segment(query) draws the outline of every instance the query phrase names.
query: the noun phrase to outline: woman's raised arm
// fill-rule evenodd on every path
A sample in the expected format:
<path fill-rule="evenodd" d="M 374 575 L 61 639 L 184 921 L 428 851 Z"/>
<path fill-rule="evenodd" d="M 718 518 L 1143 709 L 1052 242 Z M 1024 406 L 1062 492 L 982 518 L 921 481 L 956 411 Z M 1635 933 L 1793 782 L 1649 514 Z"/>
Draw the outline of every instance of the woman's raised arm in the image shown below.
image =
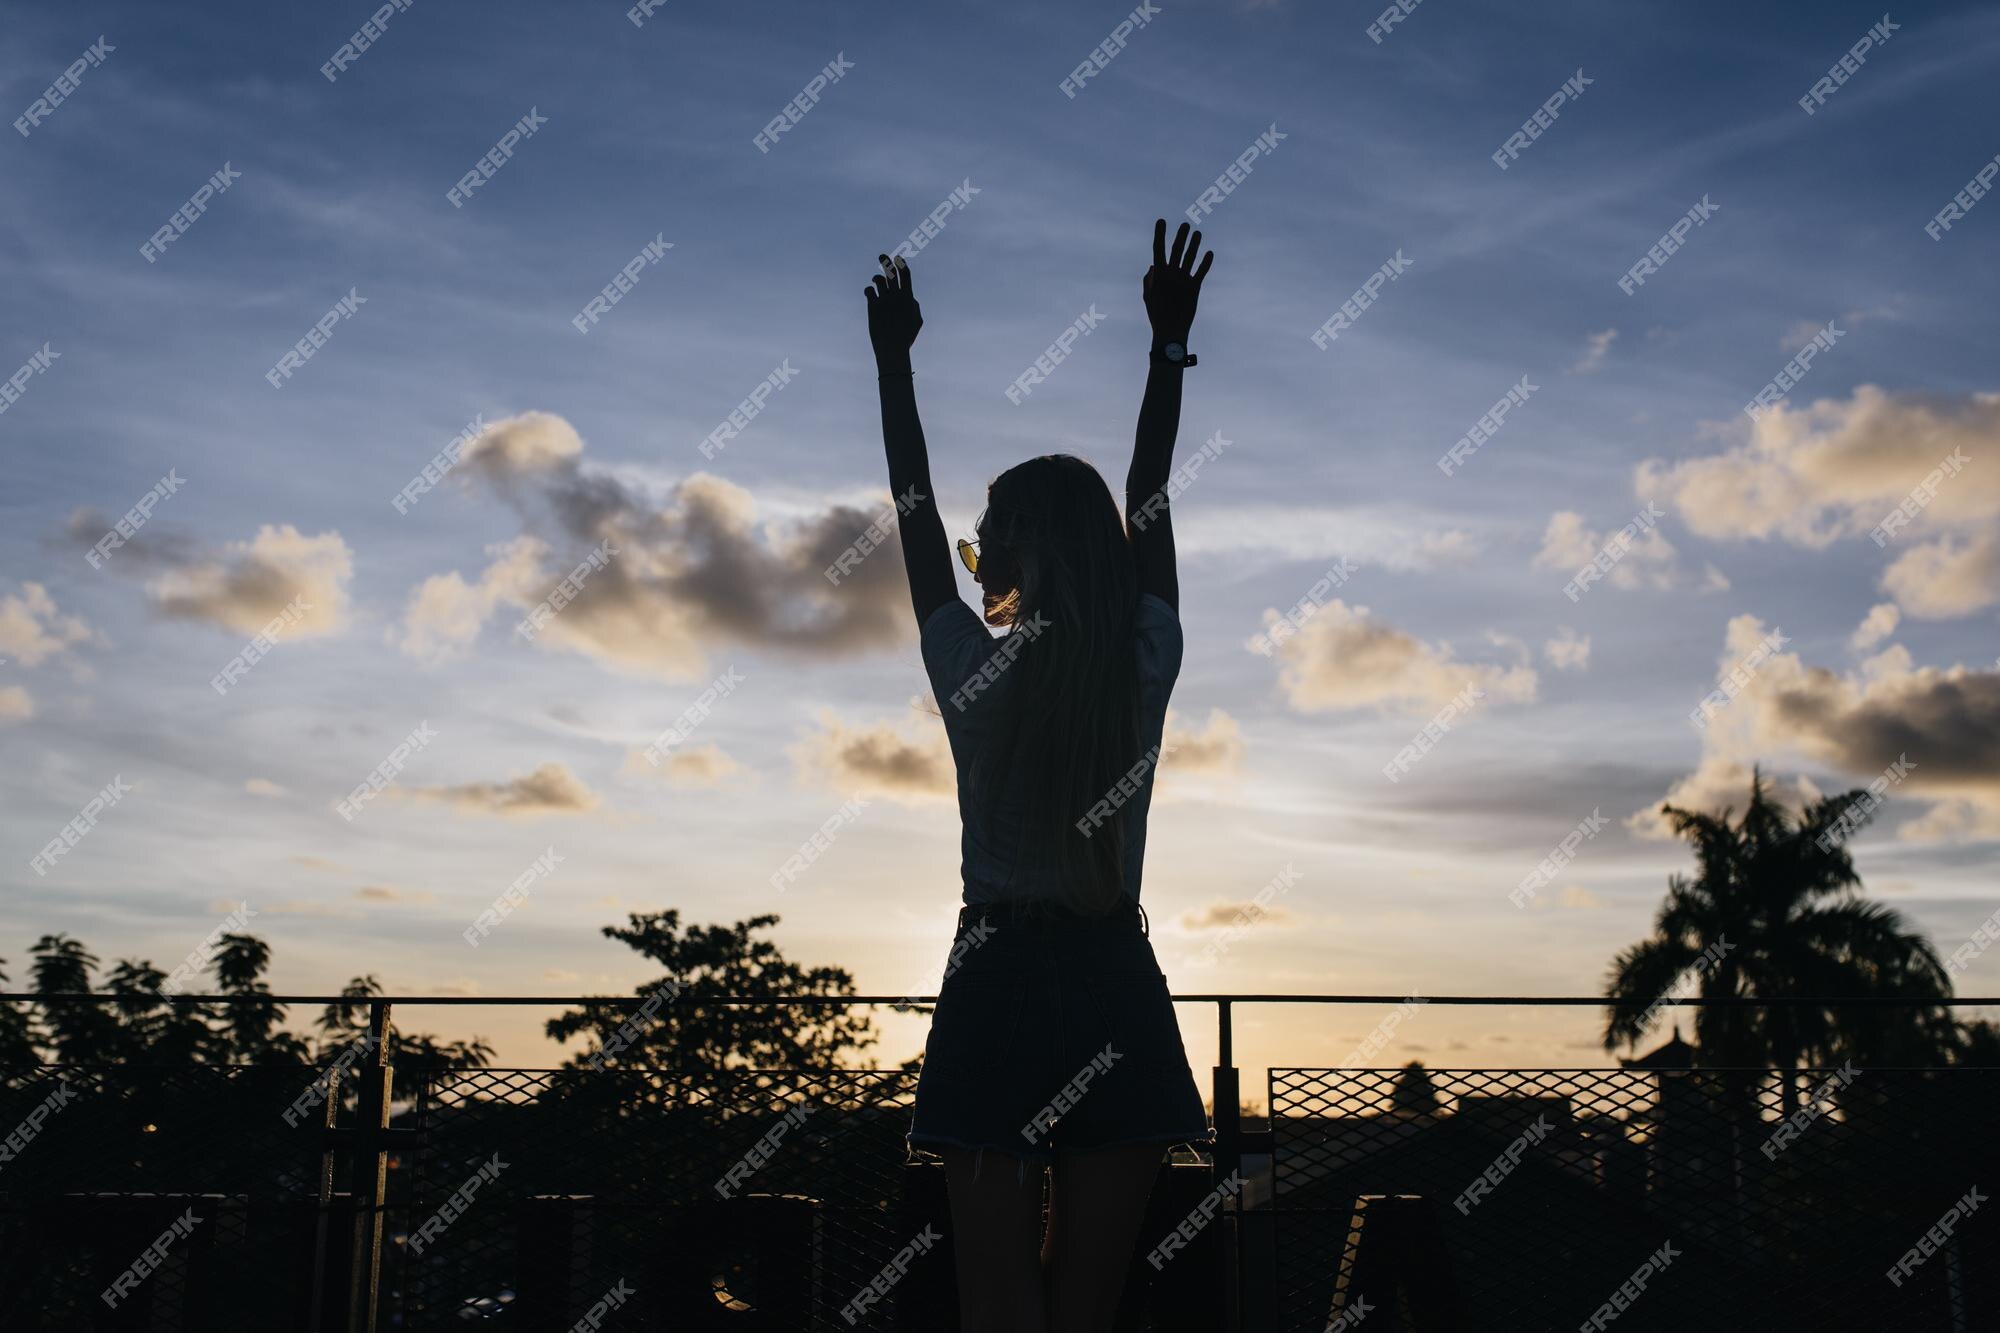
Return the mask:
<path fill-rule="evenodd" d="M 1126 485 L 1126 518 L 1141 593 L 1150 592 L 1178 609 L 1178 589 L 1176 559 L 1167 489 L 1180 419 L 1182 376 L 1191 360 L 1185 348 L 1203 281 L 1214 259 L 1212 251 L 1195 267 L 1202 234 L 1180 225 L 1170 255 L 1165 248 L 1165 220 L 1157 220 L 1153 240 L 1153 264 L 1144 276 L 1142 291 L 1152 330 L 1149 373 L 1138 419 L 1134 450 Z"/>
<path fill-rule="evenodd" d="M 939 607 L 958 596 L 949 547 L 933 493 L 926 443 L 916 405 L 910 349 L 923 323 L 913 292 L 907 261 L 879 255 L 882 272 L 866 290 L 869 334 L 877 359 L 883 434 L 891 491 L 900 516 L 898 528 L 915 615 L 920 628 Z"/>

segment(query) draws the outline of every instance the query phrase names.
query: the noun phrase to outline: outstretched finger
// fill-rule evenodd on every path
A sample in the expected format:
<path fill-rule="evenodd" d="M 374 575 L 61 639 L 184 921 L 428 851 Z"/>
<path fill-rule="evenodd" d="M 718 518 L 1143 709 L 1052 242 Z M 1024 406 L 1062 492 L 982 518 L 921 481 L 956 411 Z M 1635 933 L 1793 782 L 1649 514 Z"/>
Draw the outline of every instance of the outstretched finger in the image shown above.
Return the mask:
<path fill-rule="evenodd" d="M 1199 253 L 1202 234 L 1198 229 L 1192 233 L 1184 255 L 1183 271 L 1191 270 Z"/>
<path fill-rule="evenodd" d="M 888 281 L 885 277 L 877 275 L 872 281 L 874 289 L 878 296 L 886 295 L 890 289 Z"/>
<path fill-rule="evenodd" d="M 896 285 L 896 269 L 890 257 L 887 253 L 878 255 L 878 260 L 887 284 L 892 287 Z"/>
<path fill-rule="evenodd" d="M 864 287 L 864 295 L 871 305 L 877 298 L 877 293 L 873 285 Z"/>
<path fill-rule="evenodd" d="M 1214 257 L 1212 249 L 1203 257 L 1199 266 L 1193 274 L 1194 281 L 1198 284 L 1204 279 L 1212 264 Z"/>
<path fill-rule="evenodd" d="M 912 286 L 911 271 L 905 258 L 898 256 L 895 261 L 897 273 L 900 285 L 906 294 L 912 293 Z"/>
<path fill-rule="evenodd" d="M 1189 224 L 1184 222 L 1177 229 L 1169 256 L 1169 261 L 1172 266 L 1177 268 L 1181 266 L 1184 246 L 1189 232 Z"/>
<path fill-rule="evenodd" d="M 1166 264 L 1165 241 L 1166 221 L 1162 218 L 1156 221 L 1155 230 L 1153 236 L 1153 263 L 1155 267 L 1162 267 Z"/>

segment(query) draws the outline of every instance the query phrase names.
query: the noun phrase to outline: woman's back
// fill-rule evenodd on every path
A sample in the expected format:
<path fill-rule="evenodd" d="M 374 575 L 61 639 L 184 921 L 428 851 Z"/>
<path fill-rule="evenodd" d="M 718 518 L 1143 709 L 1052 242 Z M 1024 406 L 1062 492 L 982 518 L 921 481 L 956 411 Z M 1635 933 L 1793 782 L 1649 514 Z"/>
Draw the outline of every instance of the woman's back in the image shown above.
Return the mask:
<path fill-rule="evenodd" d="M 996 639 L 969 606 L 955 598 L 935 610 L 922 626 L 920 652 L 944 721 L 958 781 L 964 902 L 974 904 L 1061 897 L 1059 886 L 1047 882 L 1025 840 L 1042 834 L 1027 828 L 1030 775 L 1016 770 L 994 791 L 984 790 L 977 777 L 1010 716 L 1036 724 L 1034 700 L 1013 701 L 1010 694 L 1021 676 L 1011 670 L 1043 631 L 1033 618 Z M 1095 799 L 1073 813 L 1076 832 L 1084 838 L 1122 832 L 1124 893 L 1136 901 L 1140 892 L 1148 810 L 1161 749 L 1166 709 L 1182 660 L 1183 636 L 1176 611 L 1156 594 L 1141 593 L 1134 609 L 1132 643 L 1138 755 Z"/>

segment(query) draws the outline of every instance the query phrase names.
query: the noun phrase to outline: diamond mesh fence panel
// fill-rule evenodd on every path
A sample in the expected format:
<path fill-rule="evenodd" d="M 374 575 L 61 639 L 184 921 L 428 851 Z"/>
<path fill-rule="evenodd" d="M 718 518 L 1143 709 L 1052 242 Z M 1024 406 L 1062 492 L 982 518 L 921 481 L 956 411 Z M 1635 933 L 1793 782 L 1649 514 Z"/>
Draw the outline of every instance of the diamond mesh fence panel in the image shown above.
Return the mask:
<path fill-rule="evenodd" d="M 287 1124 L 282 1112 L 310 1087 L 316 1071 L 294 1067 L 36 1066 L 0 1081 L 0 1328 L 210 1330 L 216 1333 L 302 1327 L 311 1287 L 322 1145 L 318 1113 Z"/>
<path fill-rule="evenodd" d="M 1793 1073 L 1676 1069 L 1395 1071 L 1271 1070 L 1271 1187 L 1241 1281 L 1262 1329 L 1470 1329 L 2000 1329 L 2000 1228 L 1984 1194 L 2000 1177 L 1994 1118 L 2000 1069 L 1850 1069 Z M 942 1172 L 904 1151 L 914 1071 L 487 1070 L 403 1067 L 392 1100 L 381 1327 L 417 1331 L 487 1322 L 565 1330 L 596 1312 L 605 1327 L 690 1330 L 949 1329 L 956 1308 Z M 198 1330 L 202 1333 L 309 1328 L 316 1278 L 327 1310 L 338 1310 L 348 1278 L 355 1115 L 351 1086 L 338 1110 L 339 1150 L 329 1153 L 315 1071 L 302 1067 L 37 1066 L 0 1080 L 0 1328 Z M 1137 1258 L 1119 1330 L 1221 1327 L 1222 1221 L 1158 1273 Z M 1146 1237 L 1162 1237 L 1199 1206 L 1210 1182 L 1194 1158 L 1151 1202 Z"/>
<path fill-rule="evenodd" d="M 793 1332 L 818 1329 L 941 1330 L 956 1326 L 957 1302 L 943 1174 L 935 1160 L 905 1149 L 915 1070 L 726 1071 L 451 1069 L 408 1065 L 395 1071 L 388 1129 L 379 1327 L 417 1332 L 485 1323 L 564 1331 L 595 1314 L 605 1328 Z M 0 1155 L 0 1330 L 135 1329 L 216 1333 L 309 1329 L 316 1305 L 327 1329 L 343 1328 L 354 1243 L 356 1167 L 366 1175 L 353 1074 L 341 1083 L 329 1138 L 325 1090 L 313 1068 L 134 1066 L 33 1068 L 0 1080 L 0 1123 L 11 1127 Z M 1219 1327 L 1222 1297 L 1218 1228 L 1156 1273 L 1137 1254 L 1119 1333 Z M 1178 1226 L 1211 1186 L 1201 1157 L 1181 1151 L 1152 1198 L 1145 1229 L 1151 1244 Z"/>
<path fill-rule="evenodd" d="M 1393 1070 L 1271 1069 L 1270 1074 L 1279 1327 L 1287 1330 L 1369 1328 L 1521 1330 L 1791 1329 L 2000 1329 L 2000 1231 L 1982 1193 L 2000 1180 L 1994 1132 L 2000 1069 L 1853 1069 L 1781 1075 L 1769 1070 Z"/>
<path fill-rule="evenodd" d="M 392 1157 L 384 1307 L 407 1330 L 455 1328 L 487 1316 L 564 1329 L 599 1306 L 622 1328 L 838 1329 L 899 1327 L 899 1307 L 934 1296 L 945 1258 L 931 1243 L 942 1231 L 942 1194 L 930 1198 L 906 1162 L 904 1142 L 916 1074 L 903 1070 L 673 1073 L 610 1068 L 602 1071 L 460 1070 L 426 1074 L 391 1123 L 419 1128 L 417 1143 Z M 885 1269 L 897 1276 L 882 1295 L 862 1295 Z"/>

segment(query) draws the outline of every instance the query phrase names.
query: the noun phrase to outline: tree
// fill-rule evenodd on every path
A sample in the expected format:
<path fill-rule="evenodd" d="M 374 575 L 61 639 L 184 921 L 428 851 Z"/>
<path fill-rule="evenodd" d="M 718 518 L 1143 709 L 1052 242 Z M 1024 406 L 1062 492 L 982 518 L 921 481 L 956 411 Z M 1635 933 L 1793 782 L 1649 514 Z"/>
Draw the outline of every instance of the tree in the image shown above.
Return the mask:
<path fill-rule="evenodd" d="M 1981 1068 L 2000 1068 L 2000 1026 L 1987 1019 L 1974 1019 L 1961 1024 L 1959 1028 L 1959 1046 L 1952 1062 L 1963 1066 Z"/>
<path fill-rule="evenodd" d="M 119 1028 L 117 1050 L 99 1058 L 167 1063 L 206 1059 L 212 1054 L 216 1039 L 201 1008 L 191 1004 L 168 1004 L 161 995 L 168 976 L 144 960 L 122 960 L 107 977 L 105 991 L 121 998 L 113 1009 Z"/>
<path fill-rule="evenodd" d="M 464 1041 L 443 1041 L 428 1033 L 406 1034 L 395 1026 L 392 1015 L 387 1042 L 390 1062 L 401 1070 L 431 1070 L 449 1067 L 486 1067 L 493 1057 L 492 1047 L 478 1035 Z M 323 1037 L 315 1062 L 323 1066 L 338 1062 L 348 1050 L 364 1041 L 367 1025 L 367 1001 L 384 993 L 380 981 L 371 974 L 351 979 L 340 993 L 351 1000 L 326 1005 L 316 1023 Z"/>
<path fill-rule="evenodd" d="M 208 963 L 215 995 L 234 997 L 231 1003 L 170 1002 L 164 989 L 170 978 L 147 960 L 123 959 L 104 976 L 102 993 L 115 998 L 112 1004 L 42 1002 L 39 1028 L 24 1009 L 0 1006 L 0 1069 L 53 1061 L 78 1064 L 227 1064 L 273 1066 L 328 1065 L 359 1039 L 366 1022 L 354 1016 L 382 988 L 373 976 L 354 979 L 343 993 L 354 1002 L 328 1006 L 318 1023 L 323 1038 L 317 1054 L 305 1038 L 284 1029 L 285 1007 L 274 1000 L 263 978 L 272 958 L 267 942 L 246 934 L 222 934 Z M 57 934 L 42 937 L 31 950 L 33 990 L 42 995 L 97 993 L 91 979 L 100 962 L 82 942 Z M 427 1033 L 403 1034 L 391 1028 L 390 1058 L 407 1066 L 487 1066 L 492 1049 L 478 1036 L 466 1041 L 443 1041 Z"/>
<path fill-rule="evenodd" d="M 771 941 L 752 937 L 778 923 L 777 915 L 760 915 L 729 926 L 681 926 L 678 910 L 629 915 L 627 927 L 605 926 L 603 935 L 622 942 L 667 969 L 663 977 L 634 988 L 633 995 L 643 1001 L 639 1014 L 598 1000 L 547 1021 L 547 1035 L 560 1042 L 587 1033 L 592 1044 L 570 1064 L 698 1070 L 838 1067 L 842 1054 L 872 1047 L 876 1039 L 871 1020 L 848 1007 L 774 1003 L 723 1006 L 700 1003 L 717 997 L 838 996 L 855 994 L 852 976 L 843 968 L 802 966 L 785 958 Z"/>
<path fill-rule="evenodd" d="M 1701 1007 L 1694 1017 L 1699 1063 L 1713 1067 L 1770 1067 L 1789 1072 L 1805 1062 L 1826 1066 L 1850 1059 L 1871 1062 L 1939 1063 L 1958 1038 L 1948 1009 L 1935 1002 L 1951 995 L 1951 983 L 1931 945 L 1895 911 L 1860 897 L 1861 882 L 1844 845 L 1844 834 L 1867 819 L 1872 799 L 1862 789 L 1815 801 L 1795 818 L 1771 798 L 1760 774 L 1753 774 L 1750 802 L 1739 819 L 1665 806 L 1675 832 L 1693 845 L 1698 866 L 1693 876 L 1673 875 L 1650 938 L 1619 952 L 1606 981 L 1607 1014 L 1603 1041 L 1607 1051 L 1637 1042 L 1662 1015 L 1653 1002 L 1694 989 L 1704 998 L 1897 997 L 1913 1002 L 1907 1006 L 1800 1005 Z M 1784 1079 L 1786 1107 L 1791 1110 L 1796 1094 L 1791 1078 Z"/>
<path fill-rule="evenodd" d="M 1439 1098 L 1431 1078 L 1421 1062 L 1412 1061 L 1401 1070 L 1392 1089 L 1391 1104 L 1396 1111 L 1409 1114 L 1435 1114 L 1439 1109 Z"/>
<path fill-rule="evenodd" d="M 6 1003 L 0 1005 L 0 1071 L 19 1069 L 39 1062 L 29 1010 L 24 1004 Z M 0 966 L 0 989 L 6 989 L 8 974 Z"/>
<path fill-rule="evenodd" d="M 122 1047 L 118 1018 L 108 1007 L 89 1003 L 48 1003 L 40 1005 L 41 1043 L 53 1049 L 57 1063 L 79 1064 L 118 1058 Z M 83 943 L 59 933 L 42 937 L 32 948 L 32 988 L 41 995 L 93 992 L 91 975 L 100 962 Z"/>
<path fill-rule="evenodd" d="M 271 992 L 261 977 L 270 964 L 271 952 L 267 943 L 248 934 L 226 933 L 220 936 L 210 963 L 218 994 L 236 998 L 232 1003 L 220 1007 L 219 1057 L 222 1061 L 259 1064 L 299 1064 L 305 1060 L 306 1048 L 301 1038 L 281 1030 L 285 1008 L 269 999 Z"/>

